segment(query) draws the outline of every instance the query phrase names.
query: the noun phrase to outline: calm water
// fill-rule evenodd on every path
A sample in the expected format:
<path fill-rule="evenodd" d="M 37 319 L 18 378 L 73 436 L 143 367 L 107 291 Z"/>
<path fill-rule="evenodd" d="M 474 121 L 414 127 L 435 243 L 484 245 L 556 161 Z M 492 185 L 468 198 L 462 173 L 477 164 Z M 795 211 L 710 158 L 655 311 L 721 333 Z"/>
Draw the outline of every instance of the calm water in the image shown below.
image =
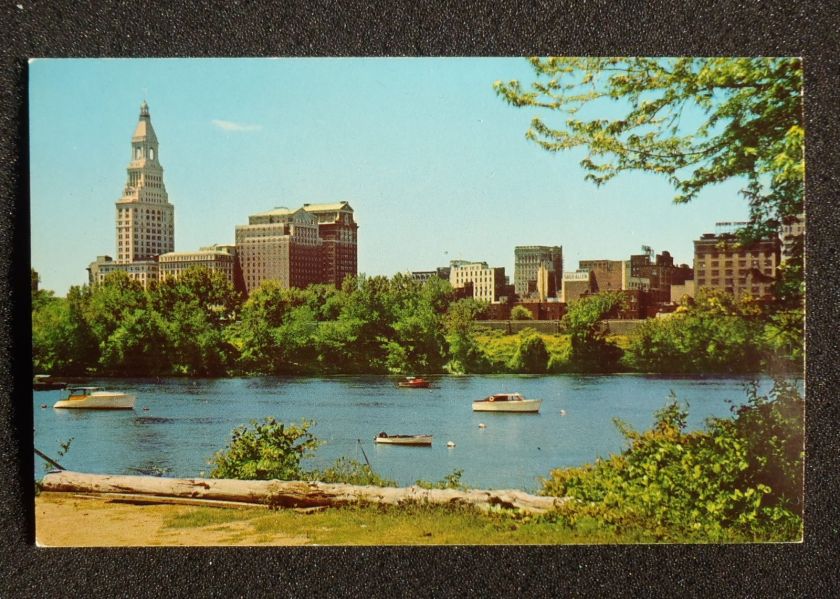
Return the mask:
<path fill-rule="evenodd" d="M 745 402 L 744 379 L 685 379 L 627 375 L 599 376 L 496 376 L 435 377 L 431 389 L 398 389 L 392 376 L 350 376 L 315 378 L 168 379 L 160 381 L 140 379 L 90 381 L 95 385 L 137 394 L 135 411 L 54 410 L 51 405 L 65 394 L 61 391 L 34 393 L 35 447 L 54 458 L 61 442 L 74 437 L 69 453 L 58 461 L 68 469 L 87 472 L 121 474 L 161 473 L 165 476 L 190 477 L 208 473 L 207 459 L 228 443 L 233 427 L 268 415 L 283 421 L 317 420 L 313 433 L 325 442 L 308 466 L 325 467 L 342 454 L 364 462 L 356 439 L 360 439 L 374 470 L 405 485 L 420 479 L 437 481 L 456 468 L 463 469 L 463 482 L 473 487 L 537 489 L 538 479 L 555 467 L 579 465 L 623 449 L 623 441 L 611 419 L 618 417 L 640 430 L 651 426 L 654 412 L 665 404 L 671 391 L 690 404 L 689 428 L 701 428 L 707 416 L 728 416 L 731 405 Z M 471 401 L 501 391 L 519 391 L 527 397 L 544 399 L 540 414 L 493 414 L 471 412 Z M 433 434 L 432 448 L 377 446 L 371 441 L 381 430 L 391 434 Z M 42 461 L 36 458 L 36 477 L 43 473 Z M 447 449 L 448 440 L 457 445 Z"/>

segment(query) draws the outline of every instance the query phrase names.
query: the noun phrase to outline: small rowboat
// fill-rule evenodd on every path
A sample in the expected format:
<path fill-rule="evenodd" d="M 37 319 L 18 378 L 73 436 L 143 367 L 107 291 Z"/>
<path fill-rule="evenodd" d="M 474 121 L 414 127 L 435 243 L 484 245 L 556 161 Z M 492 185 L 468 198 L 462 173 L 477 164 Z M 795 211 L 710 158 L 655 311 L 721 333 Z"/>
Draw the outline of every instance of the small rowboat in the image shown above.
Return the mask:
<path fill-rule="evenodd" d="M 65 382 L 56 381 L 51 378 L 50 375 L 42 374 L 35 374 L 33 381 L 33 391 L 43 391 L 64 389 L 67 385 Z"/>
<path fill-rule="evenodd" d="M 97 387 L 68 387 L 68 397 L 55 403 L 53 407 L 63 409 L 133 409 L 135 402 L 135 396 L 120 392 L 110 392 Z"/>
<path fill-rule="evenodd" d="M 432 435 L 389 435 L 382 431 L 374 440 L 374 443 L 415 446 L 432 446 Z"/>
<path fill-rule="evenodd" d="M 430 382 L 422 378 L 416 377 L 407 377 L 406 379 L 397 383 L 397 386 L 401 388 L 427 388 L 430 386 Z"/>
<path fill-rule="evenodd" d="M 472 407 L 473 411 L 495 412 L 507 412 L 538 413 L 542 402 L 542 399 L 525 399 L 520 393 L 498 393 L 472 403 Z"/>

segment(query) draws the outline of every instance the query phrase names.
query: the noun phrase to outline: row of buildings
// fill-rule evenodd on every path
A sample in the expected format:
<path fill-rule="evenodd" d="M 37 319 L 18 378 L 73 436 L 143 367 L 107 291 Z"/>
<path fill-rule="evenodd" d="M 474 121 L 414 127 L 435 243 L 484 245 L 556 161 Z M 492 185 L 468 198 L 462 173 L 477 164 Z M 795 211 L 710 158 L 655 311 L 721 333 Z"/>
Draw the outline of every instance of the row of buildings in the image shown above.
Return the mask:
<path fill-rule="evenodd" d="M 145 100 L 141 106 L 139 120 L 131 139 L 131 157 L 127 170 L 127 181 L 121 197 L 116 203 L 116 259 L 106 255 L 99 256 L 88 268 L 90 284 L 100 283 L 111 272 L 123 271 L 144 285 L 168 277 L 176 277 L 190 267 L 201 266 L 223 273 L 240 290 L 250 294 L 265 279 L 275 280 L 285 287 L 305 287 L 314 283 L 341 284 L 345 277 L 357 273 L 357 226 L 352 207 L 346 202 L 327 204 L 306 204 L 296 209 L 281 207 L 249 216 L 247 224 L 235 226 L 235 244 L 217 244 L 189 252 L 175 252 L 174 207 L 169 201 L 158 153 L 159 145 Z"/>
<path fill-rule="evenodd" d="M 101 255 L 88 267 L 90 283 L 97 284 L 113 271 L 123 271 L 146 286 L 152 281 L 178 276 L 189 267 L 202 266 L 223 273 L 239 289 L 249 294 L 265 280 L 277 280 L 282 286 L 303 288 L 316 282 L 340 286 L 347 275 L 357 275 L 358 228 L 352 207 L 345 201 L 331 204 L 305 204 L 295 209 L 281 207 L 248 216 L 248 223 L 235 227 L 235 243 L 207 246 L 192 252 L 174 252 L 174 206 L 169 202 L 158 154 L 158 141 L 144 101 L 131 142 L 131 154 L 126 185 L 116 204 L 116 259 Z M 737 244 L 734 232 L 742 223 L 718 223 L 718 232 L 704 234 L 694 242 L 694 265 L 676 264 L 668 250 L 657 253 L 647 246 L 627 259 L 582 259 L 575 270 L 564 270 L 562 246 L 519 246 L 514 249 L 515 267 L 513 285 L 502 267 L 492 267 L 481 261 L 452 260 L 448 266 L 411 274 L 422 281 L 431 277 L 447 278 L 460 295 L 490 303 L 494 316 L 506 319 L 515 304 L 526 306 L 538 320 L 560 318 L 569 302 L 601 291 L 621 291 L 628 297 L 623 317 L 640 318 L 671 310 L 685 296 L 693 297 L 699 289 L 715 289 L 762 298 L 771 295 L 777 268 L 805 232 L 802 219 L 785 227 L 780 235 L 745 246 Z"/>
<path fill-rule="evenodd" d="M 780 234 L 746 245 L 738 242 L 735 231 L 747 223 L 716 223 L 717 232 L 704 234 L 694 241 L 694 265 L 676 264 L 668 250 L 657 254 L 648 246 L 642 246 L 642 252 L 621 260 L 605 259 L 580 260 L 576 270 L 564 271 L 562 246 L 521 246 L 515 248 L 514 284 L 511 285 L 503 267 L 490 267 L 486 262 L 455 260 L 447 267 L 411 274 L 420 279 L 436 276 L 447 279 L 461 295 L 490 303 L 492 317 L 506 319 L 514 306 L 521 305 L 531 311 L 534 318 L 542 320 L 561 318 L 569 301 L 604 291 L 620 291 L 626 296 L 625 308 L 615 316 L 625 318 L 644 318 L 671 311 L 686 297 L 694 297 L 700 289 L 711 289 L 766 299 L 772 296 L 778 266 L 791 256 L 791 244 L 801 242 L 805 221 L 801 218 L 784 227 Z"/>

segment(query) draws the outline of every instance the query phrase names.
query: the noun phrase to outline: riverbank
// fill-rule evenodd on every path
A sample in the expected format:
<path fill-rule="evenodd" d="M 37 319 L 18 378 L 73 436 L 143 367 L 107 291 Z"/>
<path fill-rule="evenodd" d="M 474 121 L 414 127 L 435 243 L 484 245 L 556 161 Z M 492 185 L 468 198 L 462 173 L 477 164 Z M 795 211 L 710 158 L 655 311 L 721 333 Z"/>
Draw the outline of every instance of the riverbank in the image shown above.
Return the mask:
<path fill-rule="evenodd" d="M 99 496 L 49 492 L 35 497 L 36 539 L 39 546 L 62 547 L 201 546 L 391 545 L 477 545 L 615 543 L 638 542 L 635 538 L 622 538 L 608 531 L 582 528 L 573 530 L 541 518 L 524 517 L 519 518 L 497 513 L 482 513 L 474 509 L 417 505 L 396 507 L 376 506 L 356 506 L 315 510 L 205 507 L 186 505 L 127 503 Z"/>

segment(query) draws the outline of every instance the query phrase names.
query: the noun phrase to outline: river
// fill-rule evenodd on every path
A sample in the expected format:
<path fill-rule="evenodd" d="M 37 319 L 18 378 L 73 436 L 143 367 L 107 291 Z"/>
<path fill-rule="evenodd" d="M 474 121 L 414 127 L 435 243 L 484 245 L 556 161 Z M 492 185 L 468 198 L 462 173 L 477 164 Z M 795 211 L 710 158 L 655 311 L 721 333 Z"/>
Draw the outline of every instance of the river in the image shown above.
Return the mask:
<path fill-rule="evenodd" d="M 637 375 L 581 376 L 532 376 L 489 375 L 431 377 L 431 389 L 398 389 L 394 377 L 376 376 L 204 379 L 124 379 L 94 380 L 89 383 L 138 395 L 134 411 L 55 410 L 51 406 L 66 393 L 62 391 L 34 392 L 35 447 L 54 458 L 61 443 L 73 437 L 69 452 L 58 461 L 68 469 L 86 472 L 120 474 L 154 474 L 177 477 L 208 475 L 207 459 L 229 442 L 232 428 L 269 415 L 286 422 L 316 420 L 312 432 L 325 442 L 306 467 L 326 467 L 341 455 L 364 461 L 358 440 L 376 472 L 405 486 L 419 479 L 437 481 L 457 468 L 463 470 L 462 482 L 472 487 L 538 489 L 539 479 L 555 467 L 580 465 L 621 450 L 625 443 L 612 422 L 616 416 L 641 431 L 652 424 L 654 412 L 665 405 L 671 392 L 689 404 L 688 429 L 700 429 L 708 416 L 729 416 L 731 407 L 746 402 L 745 378 L 671 378 Z M 539 414 L 500 414 L 471 412 L 471 401 L 505 390 L 544 400 Z M 372 440 L 381 430 L 391 434 L 433 434 L 432 448 L 375 445 Z M 36 457 L 36 477 L 43 475 L 43 462 Z M 760 388 L 766 392 L 772 384 L 765 380 Z"/>

